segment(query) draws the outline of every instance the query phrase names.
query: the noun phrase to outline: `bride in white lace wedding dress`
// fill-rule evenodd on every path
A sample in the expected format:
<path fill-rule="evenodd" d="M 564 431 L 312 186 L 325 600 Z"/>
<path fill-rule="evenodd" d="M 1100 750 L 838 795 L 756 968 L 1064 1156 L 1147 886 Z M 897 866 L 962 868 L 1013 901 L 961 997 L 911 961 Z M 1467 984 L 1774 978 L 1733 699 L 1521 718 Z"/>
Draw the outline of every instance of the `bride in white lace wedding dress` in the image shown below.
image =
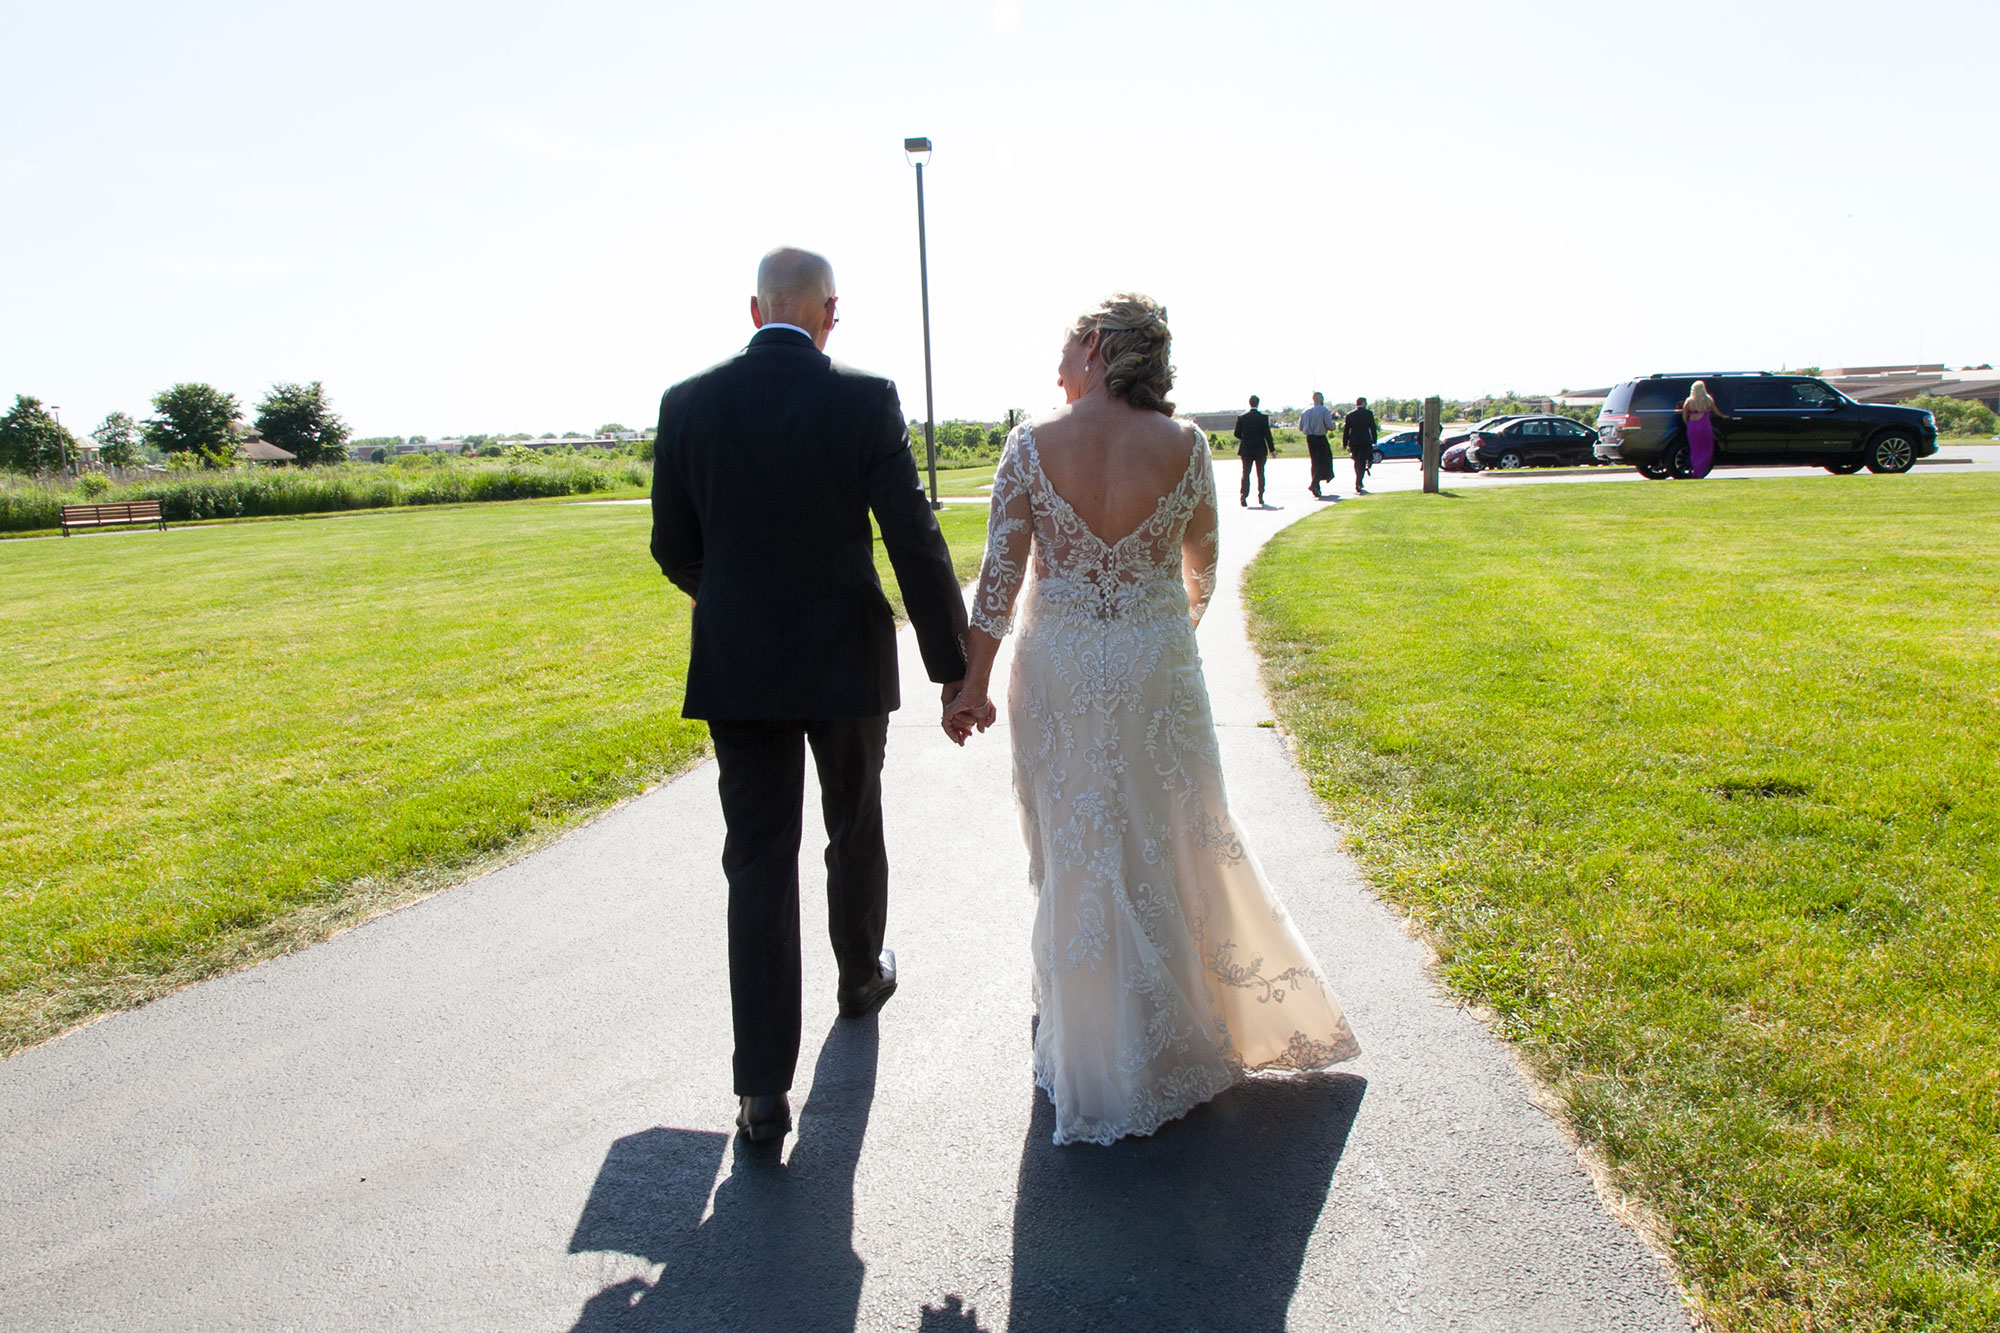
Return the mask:
<path fill-rule="evenodd" d="M 971 614 L 970 667 L 962 694 L 946 707 L 945 727 L 958 740 L 995 717 L 985 692 L 1001 638 L 1018 629 L 1008 702 L 1017 794 L 1038 902 L 1033 935 L 1036 1080 L 1055 1103 L 1057 1144 L 1148 1134 L 1254 1071 L 1314 1069 L 1356 1056 L 1359 1048 L 1309 949 L 1287 918 L 1226 806 L 1217 743 L 1194 630 L 1214 588 L 1218 521 L 1207 440 L 1197 427 L 1171 419 L 1166 312 L 1145 297 L 1117 296 L 1081 318 L 1064 345 L 1060 377 L 1069 405 L 1010 434 L 993 486 L 987 548 Z"/>

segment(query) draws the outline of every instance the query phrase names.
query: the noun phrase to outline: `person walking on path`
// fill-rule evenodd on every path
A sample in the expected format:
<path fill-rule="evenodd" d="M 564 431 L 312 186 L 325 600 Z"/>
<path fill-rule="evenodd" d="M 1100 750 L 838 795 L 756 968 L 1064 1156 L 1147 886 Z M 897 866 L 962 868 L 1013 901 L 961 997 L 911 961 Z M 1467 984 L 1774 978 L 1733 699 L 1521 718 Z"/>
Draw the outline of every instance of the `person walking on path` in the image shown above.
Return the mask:
<path fill-rule="evenodd" d="M 1339 499 L 1337 495 L 1328 496 L 1322 493 L 1321 486 L 1333 479 L 1332 455 L 1329 439 L 1332 430 L 1333 414 L 1325 405 L 1322 392 L 1316 391 L 1312 394 L 1313 404 L 1300 415 L 1298 426 L 1305 435 L 1311 463 L 1310 493 L 1317 499 Z"/>
<path fill-rule="evenodd" d="M 1242 465 L 1240 504 L 1247 508 L 1254 469 L 1259 507 L 1265 507 L 1265 467 L 1268 457 L 1277 451 L 1268 416 L 1259 409 L 1259 397 L 1253 394 L 1249 398 L 1249 410 L 1238 416 L 1232 433 L 1239 443 L 1239 455 Z"/>
<path fill-rule="evenodd" d="M 1195 632 L 1216 586 L 1219 523 L 1210 452 L 1199 428 L 1172 417 L 1169 331 L 1164 308 L 1140 294 L 1119 294 L 1083 314 L 1070 329 L 1057 370 L 1067 406 L 1011 432 L 993 481 L 986 552 L 974 600 L 965 693 L 945 706 L 941 725 L 957 744 L 995 720 L 987 689 L 1003 637 L 1018 627 L 1008 698 L 1016 793 L 1037 905 L 1032 941 L 1035 1004 L 1033 1075 L 1054 1106 L 1054 1143 L 1107 1143 L 1152 1132 L 1259 1070 L 1316 1070 L 1357 1056 L 1360 1047 L 1311 950 L 1277 900 L 1226 800 L 1219 746 Z"/>
<path fill-rule="evenodd" d="M 792 1128 L 789 1100 L 799 1052 L 802 1016 L 799 874 L 805 748 L 810 746 L 818 770 L 826 830 L 829 933 L 839 967 L 837 999 L 843 1016 L 860 1017 L 879 1007 L 896 990 L 895 956 L 884 948 L 888 875 L 880 792 L 889 713 L 900 705 L 894 617 L 874 569 L 872 514 L 902 592 L 927 673 L 952 700 L 965 674 L 966 611 L 947 545 L 921 488 L 894 383 L 833 362 L 823 351 L 837 318 L 834 277 L 828 260 L 809 251 L 779 247 L 762 258 L 750 312 L 758 331 L 742 352 L 666 391 L 657 430 L 651 550 L 665 576 L 695 600 L 683 715 L 710 723 L 725 830 L 722 863 L 728 886 L 728 946 L 739 1128 L 752 1143 L 780 1139 Z"/>
<path fill-rule="evenodd" d="M 1363 483 L 1367 472 L 1372 463 L 1379 430 L 1375 415 L 1368 407 L 1366 397 L 1357 397 L 1356 408 L 1345 415 L 1342 424 L 1343 445 L 1353 460 L 1356 496 L 1366 494 Z"/>
<path fill-rule="evenodd" d="M 1689 450 L 1690 477 L 1697 479 L 1705 478 L 1712 469 L 1715 455 L 1715 421 L 1729 419 L 1716 404 L 1702 380 L 1696 380 L 1690 387 L 1689 394 L 1678 410 L 1684 424 Z"/>

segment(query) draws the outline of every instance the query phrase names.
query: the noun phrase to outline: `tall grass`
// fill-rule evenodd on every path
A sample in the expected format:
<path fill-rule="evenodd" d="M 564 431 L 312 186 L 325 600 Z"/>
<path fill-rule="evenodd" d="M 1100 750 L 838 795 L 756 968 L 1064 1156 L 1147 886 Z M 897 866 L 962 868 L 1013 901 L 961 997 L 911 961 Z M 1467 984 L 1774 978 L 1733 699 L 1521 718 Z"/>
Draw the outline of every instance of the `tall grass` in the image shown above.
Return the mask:
<path fill-rule="evenodd" d="M 0 481 L 0 531 L 20 532 L 58 528 L 62 505 L 157 500 L 168 522 L 323 513 L 414 505 L 448 504 L 565 496 L 650 487 L 651 466 L 637 460 L 570 457 L 486 462 L 432 457 L 386 465 L 344 464 L 311 468 L 262 468 L 176 474 L 128 480 L 92 496 L 76 483 L 20 480 Z"/>

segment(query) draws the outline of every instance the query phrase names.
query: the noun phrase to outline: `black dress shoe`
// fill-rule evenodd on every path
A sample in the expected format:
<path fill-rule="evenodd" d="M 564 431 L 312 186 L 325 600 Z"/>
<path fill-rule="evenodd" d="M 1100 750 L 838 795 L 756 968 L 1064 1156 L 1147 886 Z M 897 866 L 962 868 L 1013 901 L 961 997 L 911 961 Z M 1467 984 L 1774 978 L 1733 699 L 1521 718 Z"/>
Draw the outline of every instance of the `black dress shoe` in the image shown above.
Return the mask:
<path fill-rule="evenodd" d="M 780 1139 L 793 1128 L 787 1094 L 741 1096 L 737 1124 L 738 1130 L 752 1143 L 761 1143 Z"/>
<path fill-rule="evenodd" d="M 859 1018 L 878 1010 L 897 988 L 896 965 L 893 951 L 884 948 L 879 958 L 876 975 L 856 988 L 841 988 L 837 997 L 841 1016 L 849 1018 Z"/>

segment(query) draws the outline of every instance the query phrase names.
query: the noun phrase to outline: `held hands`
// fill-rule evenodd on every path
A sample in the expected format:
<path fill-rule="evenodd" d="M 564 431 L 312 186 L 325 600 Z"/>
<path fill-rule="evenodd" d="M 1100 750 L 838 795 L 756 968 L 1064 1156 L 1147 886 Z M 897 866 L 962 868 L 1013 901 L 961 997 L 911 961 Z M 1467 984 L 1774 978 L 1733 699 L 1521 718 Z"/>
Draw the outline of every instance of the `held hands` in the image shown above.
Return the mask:
<path fill-rule="evenodd" d="M 941 726 L 955 744 L 962 746 L 974 731 L 983 732 L 997 720 L 997 708 L 987 697 L 983 687 L 968 687 L 964 681 L 947 684 L 943 687 Z"/>

